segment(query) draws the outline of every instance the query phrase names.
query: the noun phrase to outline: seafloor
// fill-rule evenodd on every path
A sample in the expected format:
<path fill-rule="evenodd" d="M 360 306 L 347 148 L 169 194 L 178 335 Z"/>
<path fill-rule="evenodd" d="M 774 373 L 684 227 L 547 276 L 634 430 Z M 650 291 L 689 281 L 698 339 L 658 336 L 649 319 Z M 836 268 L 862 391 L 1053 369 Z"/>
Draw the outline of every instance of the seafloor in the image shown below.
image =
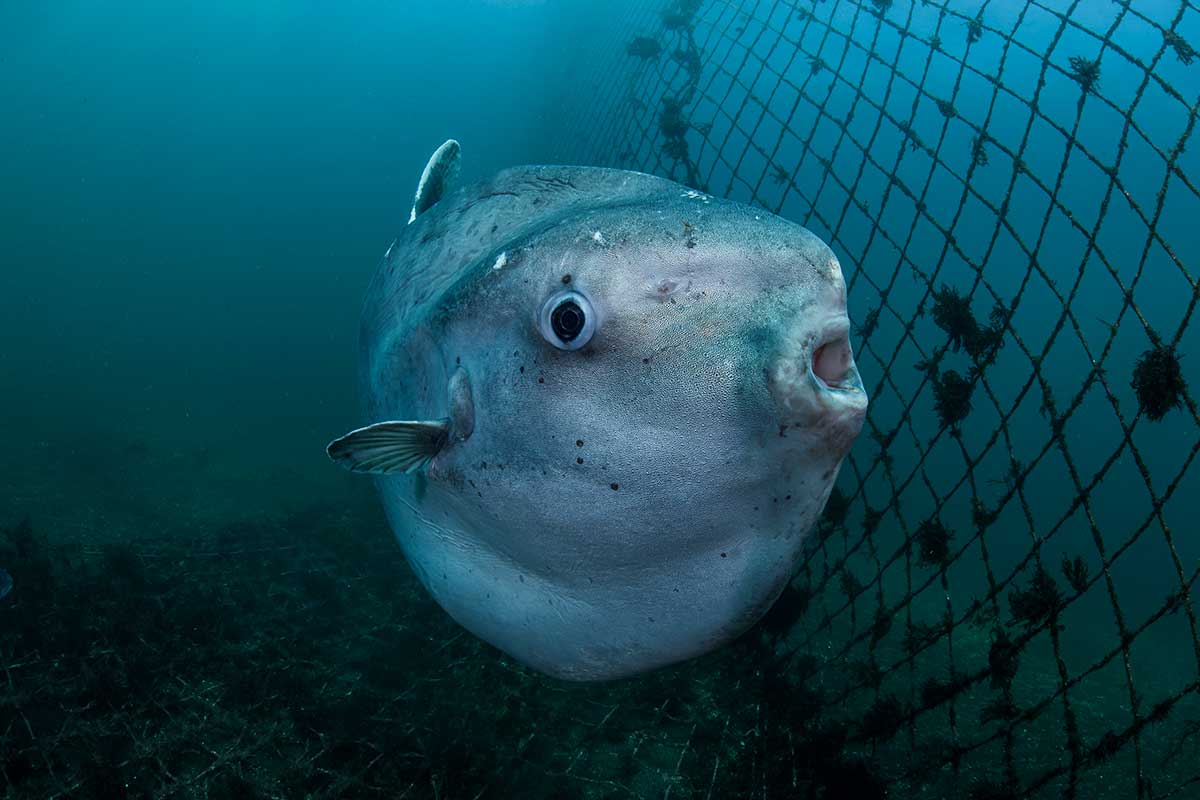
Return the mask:
<path fill-rule="evenodd" d="M 533 674 L 461 630 L 421 591 L 388 530 L 369 483 L 337 472 L 273 470 L 207 450 L 187 452 L 108 440 L 47 444 L 44 453 L 5 476 L 0 562 L 15 577 L 14 591 L 0 605 L 0 798 L 119 797 L 250 798 L 733 798 L 1014 797 L 999 763 L 986 773 L 945 763 L 945 715 L 927 713 L 916 723 L 882 702 L 870 712 L 834 702 L 845 666 L 828 662 L 824 652 L 791 652 L 788 628 L 812 626 L 810 606 L 791 595 L 762 625 L 717 654 L 633 680 L 597 685 L 572 685 Z M 1176 729 L 1146 732 L 1147 767 L 1168 784 L 1177 764 L 1197 757 L 1196 738 Z M 1019 752 L 1038 770 L 1045 767 L 1045 743 L 1061 742 L 1061 722 L 1050 709 L 1026 726 Z M 1074 708 L 1082 730 L 1097 731 L 1122 707 L 1122 682 L 1114 676 L 1111 695 L 1088 698 Z M 1025 655 L 1014 688 L 1042 697 L 1055 680 L 1050 656 Z M 1132 766 L 1123 752 L 1089 781 L 1102 781 L 1107 797 L 1132 789 Z M 959 726 L 979 725 L 986 694 L 963 695 L 953 707 Z M 986 631 L 957 633 L 958 652 L 988 658 Z"/>

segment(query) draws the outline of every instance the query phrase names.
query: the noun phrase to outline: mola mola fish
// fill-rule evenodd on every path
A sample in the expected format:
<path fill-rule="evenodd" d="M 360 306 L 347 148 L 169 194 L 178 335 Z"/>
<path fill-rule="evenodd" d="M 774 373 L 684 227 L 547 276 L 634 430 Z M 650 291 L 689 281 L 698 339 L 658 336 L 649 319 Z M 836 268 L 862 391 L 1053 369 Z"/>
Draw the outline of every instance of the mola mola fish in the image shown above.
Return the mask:
<path fill-rule="evenodd" d="M 453 139 L 437 150 L 422 176 L 408 225 L 389 247 L 369 286 L 361 321 L 360 379 L 369 424 L 329 444 L 329 456 L 353 471 L 375 473 L 387 515 L 408 562 L 431 595 L 462 626 L 530 667 L 564 679 L 600 680 L 632 675 L 702 654 L 732 640 L 760 619 L 786 587 L 848 450 L 860 431 L 868 401 L 851 353 L 844 277 L 832 250 L 809 230 L 762 210 L 723 200 L 648 174 L 601 168 L 530 166 L 508 169 L 481 183 L 451 190 L 460 151 Z"/>

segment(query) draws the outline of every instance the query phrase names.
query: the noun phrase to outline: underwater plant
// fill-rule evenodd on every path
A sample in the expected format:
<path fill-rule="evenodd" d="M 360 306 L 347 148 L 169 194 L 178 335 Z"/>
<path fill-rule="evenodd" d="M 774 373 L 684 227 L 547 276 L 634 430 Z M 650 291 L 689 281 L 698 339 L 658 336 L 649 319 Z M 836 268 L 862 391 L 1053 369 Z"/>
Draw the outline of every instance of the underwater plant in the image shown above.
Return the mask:
<path fill-rule="evenodd" d="M 1185 65 L 1190 65 L 1196 53 L 1195 49 L 1178 34 L 1173 30 L 1163 31 L 1164 43 L 1174 49 L 1178 60 Z"/>
<path fill-rule="evenodd" d="M 677 30 L 689 27 L 692 23 L 702 4 L 702 0 L 677 0 L 662 12 L 663 24 L 669 30 Z"/>
<path fill-rule="evenodd" d="M 944 620 L 935 624 L 912 622 L 907 626 L 902 643 L 904 650 L 910 655 L 914 655 L 936 641 L 949 630 Z"/>
<path fill-rule="evenodd" d="M 664 96 L 662 100 L 662 108 L 659 119 L 659 128 L 666 139 L 682 139 L 689 129 L 689 122 L 683 112 L 683 104 L 678 98 L 670 96 Z"/>
<path fill-rule="evenodd" d="M 967 43 L 972 44 L 980 40 L 983 34 L 982 9 L 976 17 L 969 21 L 967 25 Z"/>
<path fill-rule="evenodd" d="M 953 427 L 966 418 L 971 409 L 971 398 L 974 388 L 973 383 L 954 370 L 946 370 L 934 383 L 935 409 L 944 427 Z"/>
<path fill-rule="evenodd" d="M 969 301 L 954 287 L 943 285 L 942 289 L 933 293 L 934 302 L 932 316 L 935 324 L 948 334 L 950 344 L 956 352 L 977 334 L 978 325 L 970 309 Z"/>
<path fill-rule="evenodd" d="M 627 46 L 626 50 L 628 54 L 645 60 L 651 60 L 656 59 L 662 54 L 662 47 L 656 39 L 644 36 L 640 36 L 633 39 Z"/>
<path fill-rule="evenodd" d="M 702 66 L 700 52 L 693 44 L 686 49 L 682 48 L 678 48 L 672 52 L 672 58 L 683 67 L 691 75 L 699 76 Z"/>
<path fill-rule="evenodd" d="M 1170 410 L 1181 407 L 1186 386 L 1178 357 L 1173 348 L 1158 345 L 1142 354 L 1135 365 L 1131 385 L 1135 391 L 1141 411 L 1151 420 L 1161 420 Z"/>
<path fill-rule="evenodd" d="M 1086 591 L 1089 579 L 1089 570 L 1087 564 L 1080 555 L 1072 559 L 1064 554 L 1061 567 L 1069 585 L 1078 593 Z"/>
<path fill-rule="evenodd" d="M 1007 329 L 1010 312 L 1005 305 L 997 301 L 989 315 L 988 325 L 980 325 L 971 311 L 969 298 L 965 297 L 954 287 L 943 285 L 942 289 L 933 291 L 934 301 L 932 315 L 935 324 L 948 334 L 948 345 L 955 351 L 964 349 L 974 362 L 971 373 L 977 375 L 994 361 L 1004 343 L 1004 334 Z"/>
<path fill-rule="evenodd" d="M 918 528 L 914 538 L 917 545 L 918 560 L 922 565 L 943 568 L 950 563 L 950 549 L 949 544 L 953 536 L 937 518 L 932 518 L 922 523 Z"/>
<path fill-rule="evenodd" d="M 1030 626 L 1034 626 L 1057 615 L 1063 604 L 1064 599 L 1055 581 L 1039 562 L 1036 567 L 1028 585 L 1025 589 L 1013 589 L 1009 596 L 1011 613 L 1015 620 Z"/>
<path fill-rule="evenodd" d="M 1070 77 L 1081 85 L 1083 94 L 1093 93 L 1097 91 L 1100 74 L 1100 59 L 1088 59 L 1079 55 L 1069 57 L 1070 71 Z"/>

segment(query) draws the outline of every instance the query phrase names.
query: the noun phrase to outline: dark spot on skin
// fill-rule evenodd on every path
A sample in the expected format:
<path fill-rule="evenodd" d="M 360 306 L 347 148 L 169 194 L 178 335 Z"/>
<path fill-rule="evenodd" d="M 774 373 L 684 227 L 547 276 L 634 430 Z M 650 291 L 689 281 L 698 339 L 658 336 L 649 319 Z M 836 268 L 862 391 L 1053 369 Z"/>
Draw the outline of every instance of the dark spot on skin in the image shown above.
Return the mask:
<path fill-rule="evenodd" d="M 648 617 L 648 621 L 652 623 L 655 621 L 653 617 Z"/>
<path fill-rule="evenodd" d="M 475 483 L 472 479 L 468 479 L 468 482 L 472 488 L 477 488 Z"/>
<path fill-rule="evenodd" d="M 480 467 L 482 469 L 486 469 L 487 467 L 487 461 L 482 461 Z"/>
<path fill-rule="evenodd" d="M 791 500 L 792 498 L 793 497 L 789 494 L 785 496 L 785 500 Z"/>
<path fill-rule="evenodd" d="M 544 377 L 539 377 L 538 380 L 539 383 L 542 384 L 545 382 Z"/>
<path fill-rule="evenodd" d="M 520 373 L 522 373 L 523 374 L 525 370 L 525 366 L 523 365 L 521 365 L 519 369 Z"/>
<path fill-rule="evenodd" d="M 535 205 L 540 205 L 541 201 L 541 198 L 537 197 L 533 198 L 532 203 Z"/>
<path fill-rule="evenodd" d="M 577 457 L 576 461 L 578 465 L 579 464 L 583 464 L 585 460 L 581 457 Z"/>
<path fill-rule="evenodd" d="M 642 359 L 642 363 L 645 364 L 649 364 L 651 360 L 647 357 L 646 357 Z"/>
<path fill-rule="evenodd" d="M 619 484 L 614 482 L 610 484 L 610 488 L 615 491 L 619 489 Z"/>
<path fill-rule="evenodd" d="M 564 284 L 570 284 L 572 279 L 571 273 L 570 275 L 569 273 L 562 276 L 561 281 Z"/>
<path fill-rule="evenodd" d="M 491 233 L 495 233 L 498 229 L 498 224 L 493 224 L 491 231 Z"/>
<path fill-rule="evenodd" d="M 576 441 L 576 445 L 577 447 L 581 447 L 584 445 L 584 441 L 581 439 L 577 439 Z"/>
<path fill-rule="evenodd" d="M 456 365 L 461 365 L 461 358 L 460 356 L 456 356 Z"/>
<path fill-rule="evenodd" d="M 727 553 L 723 552 L 720 554 L 722 558 L 726 558 L 727 557 Z"/>

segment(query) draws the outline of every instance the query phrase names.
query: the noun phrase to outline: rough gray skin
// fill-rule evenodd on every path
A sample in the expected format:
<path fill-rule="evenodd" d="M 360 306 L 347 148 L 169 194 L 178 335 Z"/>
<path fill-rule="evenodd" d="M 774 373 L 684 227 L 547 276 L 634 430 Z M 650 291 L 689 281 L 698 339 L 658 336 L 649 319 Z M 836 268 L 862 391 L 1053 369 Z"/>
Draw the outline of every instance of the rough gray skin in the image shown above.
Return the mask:
<path fill-rule="evenodd" d="M 601 680 L 631 675 L 704 653 L 740 635 L 771 607 L 793 572 L 804 540 L 826 502 L 842 460 L 860 430 L 867 402 L 850 354 L 844 280 L 831 249 L 806 229 L 750 207 L 701 195 L 675 183 L 639 173 L 589 168 L 522 167 L 452 193 L 416 219 L 390 248 L 369 288 L 361 332 L 361 371 L 369 421 L 452 419 L 449 442 L 421 474 L 378 477 L 387 514 L 405 554 L 428 592 L 465 628 L 535 669 L 569 680 Z M 566 288 L 581 292 L 593 305 L 599 323 L 589 344 L 574 352 L 555 348 L 537 317 L 548 297 Z M 810 369 L 815 349 L 822 350 L 824 383 Z"/>

